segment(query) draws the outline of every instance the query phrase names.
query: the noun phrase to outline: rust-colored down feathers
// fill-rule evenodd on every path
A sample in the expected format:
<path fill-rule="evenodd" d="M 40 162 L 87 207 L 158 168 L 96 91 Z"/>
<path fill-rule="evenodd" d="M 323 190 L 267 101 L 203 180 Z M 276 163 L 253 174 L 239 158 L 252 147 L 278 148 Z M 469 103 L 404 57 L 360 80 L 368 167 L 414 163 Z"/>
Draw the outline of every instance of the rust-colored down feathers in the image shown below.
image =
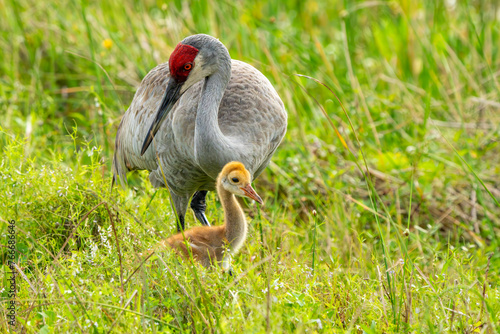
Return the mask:
<path fill-rule="evenodd" d="M 184 232 L 184 236 L 180 233 L 173 236 L 161 242 L 161 246 L 166 248 L 170 247 L 176 250 L 180 255 L 186 259 L 190 258 L 188 247 L 189 246 L 194 260 L 198 261 L 203 267 L 208 267 L 222 261 L 227 245 L 227 241 L 225 237 L 225 225 L 221 226 L 202 226 L 194 227 Z M 184 240 L 185 237 L 187 244 Z"/>

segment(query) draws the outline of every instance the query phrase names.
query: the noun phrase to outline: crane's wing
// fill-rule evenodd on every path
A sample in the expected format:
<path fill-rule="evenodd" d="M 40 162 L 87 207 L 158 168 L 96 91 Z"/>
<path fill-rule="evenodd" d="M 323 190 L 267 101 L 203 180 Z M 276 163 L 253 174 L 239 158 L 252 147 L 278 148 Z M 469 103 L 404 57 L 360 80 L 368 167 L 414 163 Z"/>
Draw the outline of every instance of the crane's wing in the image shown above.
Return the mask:
<path fill-rule="evenodd" d="M 231 79 L 227 87 L 219 109 L 219 125 L 222 132 L 229 138 L 234 138 L 235 142 L 242 143 L 242 151 L 246 160 L 242 161 L 255 178 L 265 169 L 274 153 L 285 135 L 287 126 L 287 115 L 284 105 L 274 87 L 262 73 L 252 66 L 241 61 L 233 60 Z"/>
<path fill-rule="evenodd" d="M 115 151 L 113 161 L 113 184 L 119 179 L 122 186 L 127 184 L 126 172 L 133 170 L 140 170 L 145 169 L 150 171 L 157 168 L 157 164 L 153 149 L 148 149 L 145 154 L 141 156 L 141 147 L 148 130 L 155 116 L 164 93 L 170 76 L 168 63 L 164 63 L 157 66 L 148 73 L 141 83 L 135 94 L 130 106 L 124 115 L 118 128 L 115 143 Z"/>

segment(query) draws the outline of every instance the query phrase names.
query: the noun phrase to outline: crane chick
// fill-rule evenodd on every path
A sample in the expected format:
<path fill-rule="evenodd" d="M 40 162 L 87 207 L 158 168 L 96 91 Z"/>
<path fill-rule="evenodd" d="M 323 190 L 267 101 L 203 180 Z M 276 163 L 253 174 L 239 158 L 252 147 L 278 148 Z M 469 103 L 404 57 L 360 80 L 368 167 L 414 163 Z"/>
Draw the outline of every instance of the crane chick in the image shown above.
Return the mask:
<path fill-rule="evenodd" d="M 203 266 L 208 267 L 216 263 L 221 264 L 224 271 L 230 270 L 231 257 L 235 255 L 244 243 L 247 233 L 247 225 L 244 213 L 234 195 L 241 196 L 245 196 L 254 200 L 261 204 L 264 202 L 251 186 L 252 176 L 242 163 L 238 162 L 231 162 L 226 164 L 218 176 L 216 183 L 216 187 L 224 212 L 224 224 L 219 226 L 201 226 L 192 228 L 181 233 L 176 234 L 161 242 L 161 246 L 172 248 L 186 259 L 190 258 L 189 251 L 191 251 L 193 258 L 199 262 Z"/>

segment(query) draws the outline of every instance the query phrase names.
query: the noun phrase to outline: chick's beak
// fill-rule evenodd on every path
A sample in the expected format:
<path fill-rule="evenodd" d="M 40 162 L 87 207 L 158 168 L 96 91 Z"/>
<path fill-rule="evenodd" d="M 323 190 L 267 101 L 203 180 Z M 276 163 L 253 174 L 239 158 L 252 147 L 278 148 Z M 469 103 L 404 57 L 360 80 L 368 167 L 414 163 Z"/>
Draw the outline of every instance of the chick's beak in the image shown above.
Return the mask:
<path fill-rule="evenodd" d="M 263 204 L 263 200 L 261 198 L 255 191 L 251 186 L 249 183 L 247 186 L 240 188 L 245 194 L 245 196 L 254 200 L 260 204 L 262 205 Z"/>

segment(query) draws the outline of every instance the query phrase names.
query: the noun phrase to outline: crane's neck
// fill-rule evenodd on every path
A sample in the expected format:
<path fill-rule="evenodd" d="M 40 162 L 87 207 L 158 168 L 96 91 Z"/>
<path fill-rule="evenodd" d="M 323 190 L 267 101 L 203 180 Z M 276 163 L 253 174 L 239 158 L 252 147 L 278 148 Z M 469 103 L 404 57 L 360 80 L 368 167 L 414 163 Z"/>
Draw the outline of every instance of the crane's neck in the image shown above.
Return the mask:
<path fill-rule="evenodd" d="M 222 185 L 218 182 L 217 190 L 224 212 L 224 218 L 225 236 L 227 240 L 229 249 L 232 254 L 235 254 L 241 247 L 246 239 L 247 231 L 247 225 L 244 213 L 234 195 L 228 191 L 224 189 Z"/>
<path fill-rule="evenodd" d="M 231 75 L 231 66 L 229 62 L 229 66 L 222 68 L 206 78 L 198 106 L 196 119 L 194 145 L 195 157 L 200 167 L 210 176 L 215 179 L 225 164 L 236 159 L 235 155 L 239 151 L 236 147 L 235 143 L 231 142 L 222 132 L 219 126 L 218 117 L 219 107 Z"/>

